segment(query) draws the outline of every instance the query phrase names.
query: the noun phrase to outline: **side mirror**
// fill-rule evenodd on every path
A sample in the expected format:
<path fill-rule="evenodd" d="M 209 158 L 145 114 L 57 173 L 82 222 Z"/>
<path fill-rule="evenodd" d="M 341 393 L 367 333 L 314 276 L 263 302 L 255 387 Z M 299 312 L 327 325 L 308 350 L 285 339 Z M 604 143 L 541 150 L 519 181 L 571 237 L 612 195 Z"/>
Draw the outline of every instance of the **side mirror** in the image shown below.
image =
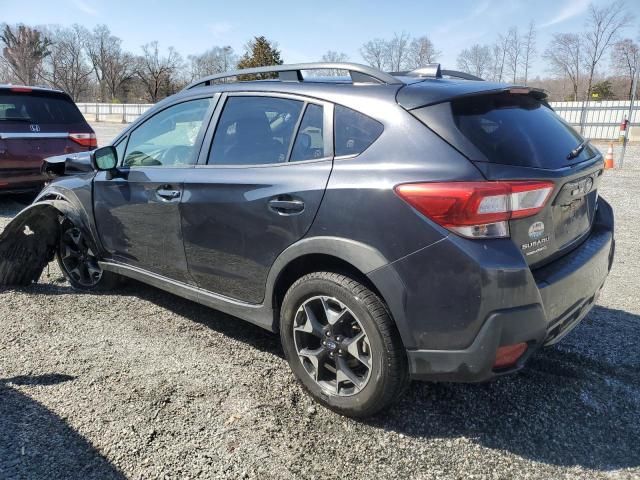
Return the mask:
<path fill-rule="evenodd" d="M 97 149 L 91 152 L 91 163 L 94 169 L 98 171 L 112 171 L 116 168 L 118 161 L 116 148 L 112 146 L 106 146 Z"/>

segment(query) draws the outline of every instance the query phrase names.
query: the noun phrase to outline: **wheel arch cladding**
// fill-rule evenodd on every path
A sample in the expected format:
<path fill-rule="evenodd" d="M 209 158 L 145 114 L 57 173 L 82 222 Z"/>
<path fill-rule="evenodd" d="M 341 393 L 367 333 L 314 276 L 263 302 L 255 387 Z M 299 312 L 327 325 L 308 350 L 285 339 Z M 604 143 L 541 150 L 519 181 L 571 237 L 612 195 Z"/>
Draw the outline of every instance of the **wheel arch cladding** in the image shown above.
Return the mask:
<path fill-rule="evenodd" d="M 77 225 L 81 225 L 86 231 L 86 224 L 80 213 L 69 203 L 63 200 L 44 200 L 33 204 L 18 213 L 0 234 L 0 286 L 26 286 L 38 280 L 45 266 L 53 259 L 60 237 L 62 219 L 67 218 Z"/>
<path fill-rule="evenodd" d="M 273 322 L 274 332 L 279 329 L 279 306 L 287 290 L 297 279 L 306 274 L 317 271 L 327 271 L 351 275 L 368 287 L 384 301 L 384 297 L 374 283 L 367 277 L 367 273 L 389 262 L 376 250 L 364 244 L 347 239 L 330 237 L 311 237 L 303 240 L 291 246 L 279 256 L 271 270 L 268 280 L 268 297 L 274 310 Z"/>

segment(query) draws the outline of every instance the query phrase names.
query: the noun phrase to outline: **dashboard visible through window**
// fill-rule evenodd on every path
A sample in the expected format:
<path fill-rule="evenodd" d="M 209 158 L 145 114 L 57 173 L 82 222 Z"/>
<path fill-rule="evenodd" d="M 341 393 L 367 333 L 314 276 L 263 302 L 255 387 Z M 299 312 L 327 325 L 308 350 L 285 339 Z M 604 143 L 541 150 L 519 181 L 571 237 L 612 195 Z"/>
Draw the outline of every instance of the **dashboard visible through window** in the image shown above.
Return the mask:
<path fill-rule="evenodd" d="M 184 102 L 170 107 L 158 113 L 139 126 L 130 134 L 122 165 L 130 167 L 158 166 L 171 167 L 177 167 L 195 164 L 197 159 L 197 152 L 194 147 L 206 115 L 212 101 L 211 97 Z"/>

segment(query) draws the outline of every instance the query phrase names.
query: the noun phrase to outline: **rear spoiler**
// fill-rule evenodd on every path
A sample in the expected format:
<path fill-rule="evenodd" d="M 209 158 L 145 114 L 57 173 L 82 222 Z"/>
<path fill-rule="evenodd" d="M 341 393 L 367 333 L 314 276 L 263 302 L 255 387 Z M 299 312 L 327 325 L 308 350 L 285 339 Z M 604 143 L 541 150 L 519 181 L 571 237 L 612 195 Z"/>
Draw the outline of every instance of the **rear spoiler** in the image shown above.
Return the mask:
<path fill-rule="evenodd" d="M 539 100 L 544 101 L 549 96 L 545 90 L 526 86 L 510 85 L 481 81 L 461 81 L 442 79 L 428 79 L 421 82 L 409 84 L 401 88 L 398 92 L 396 98 L 399 105 L 409 110 L 449 101 L 462 97 L 492 94 L 502 93 L 521 94 L 530 95 Z"/>

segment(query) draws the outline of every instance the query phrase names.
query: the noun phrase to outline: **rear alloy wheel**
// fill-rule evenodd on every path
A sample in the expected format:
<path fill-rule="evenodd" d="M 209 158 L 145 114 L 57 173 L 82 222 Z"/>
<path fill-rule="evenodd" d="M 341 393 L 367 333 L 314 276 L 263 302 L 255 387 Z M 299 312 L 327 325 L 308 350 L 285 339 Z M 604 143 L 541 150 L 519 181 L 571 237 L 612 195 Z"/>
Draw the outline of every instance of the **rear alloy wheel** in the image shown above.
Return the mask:
<path fill-rule="evenodd" d="M 370 416 L 387 406 L 398 398 L 408 383 L 408 377 L 405 353 L 394 323 L 380 298 L 365 286 L 350 277 L 330 272 L 317 272 L 303 276 L 292 285 L 285 296 L 281 310 L 281 338 L 288 361 L 296 377 L 313 398 L 330 409 L 347 416 L 358 417 Z"/>
<path fill-rule="evenodd" d="M 112 289 L 116 284 L 119 277 L 109 272 L 105 272 L 99 264 L 98 259 L 83 231 L 68 221 L 64 221 L 57 256 L 58 263 L 65 277 L 74 288 L 81 290 Z"/>
<path fill-rule="evenodd" d="M 319 296 L 304 301 L 297 311 L 293 326 L 293 336 L 299 360 L 311 378 L 327 393 L 342 396 L 349 396 L 360 392 L 369 382 L 371 371 L 371 349 L 368 338 L 361 324 L 352 311 L 335 297 Z"/>

